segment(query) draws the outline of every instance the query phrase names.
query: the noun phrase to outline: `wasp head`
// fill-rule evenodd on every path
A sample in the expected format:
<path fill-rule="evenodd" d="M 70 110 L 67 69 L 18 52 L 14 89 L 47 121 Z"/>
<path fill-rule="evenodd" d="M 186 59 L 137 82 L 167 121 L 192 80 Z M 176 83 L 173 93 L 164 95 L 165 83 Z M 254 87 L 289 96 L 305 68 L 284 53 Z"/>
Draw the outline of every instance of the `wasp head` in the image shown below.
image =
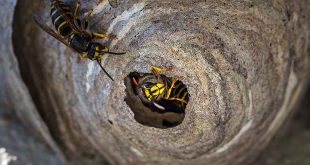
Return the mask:
<path fill-rule="evenodd" d="M 143 92 L 145 98 L 149 101 L 153 101 L 161 98 L 161 97 L 164 93 L 166 89 L 165 83 L 160 80 L 162 79 L 157 79 L 154 75 L 150 74 L 146 74 L 142 76 L 140 75 L 136 77 L 138 79 L 133 79 L 135 85 L 139 87 Z"/>
<path fill-rule="evenodd" d="M 91 43 L 90 42 L 89 47 L 87 54 L 87 57 L 92 60 L 96 60 L 102 56 L 104 54 L 109 52 L 108 48 L 98 43 Z"/>

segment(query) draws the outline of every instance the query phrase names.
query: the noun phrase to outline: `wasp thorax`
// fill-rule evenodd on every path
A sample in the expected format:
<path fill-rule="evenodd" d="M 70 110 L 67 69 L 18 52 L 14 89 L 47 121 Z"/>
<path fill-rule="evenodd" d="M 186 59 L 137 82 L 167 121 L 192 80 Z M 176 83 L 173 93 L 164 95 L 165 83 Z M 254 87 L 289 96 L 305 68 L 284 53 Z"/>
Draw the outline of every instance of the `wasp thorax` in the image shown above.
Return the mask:
<path fill-rule="evenodd" d="M 81 36 L 77 34 L 72 33 L 68 39 L 68 41 L 73 49 L 80 53 L 85 52 L 88 50 L 90 44 L 91 38 L 87 36 L 85 37 L 86 36 Z"/>
<path fill-rule="evenodd" d="M 127 95 L 126 98 L 126 102 L 134 113 L 136 121 L 147 126 L 155 127 L 160 128 L 167 128 L 176 126 L 182 123 L 185 116 L 185 110 L 189 100 L 189 96 L 187 88 L 185 84 L 181 81 L 175 78 L 169 77 L 162 74 L 157 74 L 157 71 L 152 70 L 152 73 L 143 73 L 133 72 L 128 75 L 125 80 L 126 90 Z"/>

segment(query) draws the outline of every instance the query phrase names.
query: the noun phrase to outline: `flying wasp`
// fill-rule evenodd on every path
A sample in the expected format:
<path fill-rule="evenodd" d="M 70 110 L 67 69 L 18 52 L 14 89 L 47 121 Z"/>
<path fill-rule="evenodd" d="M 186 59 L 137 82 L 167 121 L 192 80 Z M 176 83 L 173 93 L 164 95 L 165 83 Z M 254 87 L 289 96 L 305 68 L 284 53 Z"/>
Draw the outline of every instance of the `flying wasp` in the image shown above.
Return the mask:
<path fill-rule="evenodd" d="M 135 90 L 142 102 L 147 104 L 151 104 L 161 110 L 172 109 L 168 107 L 179 108 L 175 110 L 184 110 L 189 100 L 189 94 L 185 85 L 176 77 L 170 78 L 163 75 L 159 74 L 159 72 L 165 72 L 170 71 L 174 68 L 171 67 L 167 68 L 162 68 L 151 66 L 150 70 L 151 70 L 152 74 L 146 73 L 147 74 L 142 73 L 138 73 L 132 76 L 132 81 L 135 87 Z"/>
<path fill-rule="evenodd" d="M 80 54 L 82 59 L 96 60 L 102 69 L 112 81 L 114 81 L 112 77 L 106 71 L 101 64 L 101 58 L 104 54 L 108 54 L 121 55 L 126 53 L 120 53 L 110 52 L 108 48 L 98 43 L 93 40 L 100 38 L 109 38 L 113 39 L 117 37 L 115 35 L 111 35 L 92 32 L 87 31 L 89 17 L 94 9 L 92 9 L 88 12 L 85 17 L 81 18 L 77 16 L 80 9 L 80 0 L 77 0 L 75 9 L 73 13 L 70 10 L 69 6 L 64 3 L 63 1 L 59 0 L 51 0 L 50 15 L 51 16 L 53 25 L 56 31 L 52 30 L 51 28 L 46 25 L 40 17 L 35 15 L 34 18 L 35 22 L 45 31 L 67 46 L 71 48 Z"/>

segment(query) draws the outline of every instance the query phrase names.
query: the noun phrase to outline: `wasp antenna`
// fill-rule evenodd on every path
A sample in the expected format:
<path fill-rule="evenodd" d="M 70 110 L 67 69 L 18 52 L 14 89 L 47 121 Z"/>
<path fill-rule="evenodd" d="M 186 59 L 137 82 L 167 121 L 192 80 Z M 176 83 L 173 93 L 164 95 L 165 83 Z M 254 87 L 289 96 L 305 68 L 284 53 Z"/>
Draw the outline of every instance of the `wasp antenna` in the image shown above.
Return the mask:
<path fill-rule="evenodd" d="M 140 86 L 136 79 L 134 78 L 136 77 L 132 77 L 132 80 L 135 86 L 140 87 Z"/>
<path fill-rule="evenodd" d="M 114 80 L 103 67 L 99 61 L 98 59 L 97 62 L 101 68 L 109 78 L 113 81 L 114 81 Z"/>
<path fill-rule="evenodd" d="M 118 55 L 122 55 L 126 53 L 124 52 L 120 53 L 112 52 L 105 52 L 108 54 Z"/>
<path fill-rule="evenodd" d="M 97 51 L 101 54 L 107 54 L 120 55 L 127 54 L 124 52 L 119 53 L 115 52 L 106 52 L 101 50 Z"/>

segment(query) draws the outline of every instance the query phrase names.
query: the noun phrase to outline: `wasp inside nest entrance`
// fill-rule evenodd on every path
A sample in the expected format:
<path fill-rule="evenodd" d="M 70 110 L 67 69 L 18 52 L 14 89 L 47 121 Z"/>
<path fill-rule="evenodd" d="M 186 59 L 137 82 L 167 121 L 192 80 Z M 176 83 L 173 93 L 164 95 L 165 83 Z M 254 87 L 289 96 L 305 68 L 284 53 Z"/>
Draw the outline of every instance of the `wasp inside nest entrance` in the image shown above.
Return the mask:
<path fill-rule="evenodd" d="M 125 78 L 126 92 L 127 95 L 125 100 L 126 102 L 134 113 L 136 121 L 144 125 L 159 128 L 165 128 L 174 127 L 178 125 L 183 121 L 185 114 L 185 110 L 190 98 L 186 85 L 176 77 L 168 77 L 162 74 L 159 74 L 159 72 L 166 72 L 172 70 L 172 67 L 168 68 L 160 68 L 153 66 L 151 68 L 151 73 L 144 73 L 132 72 Z"/>

